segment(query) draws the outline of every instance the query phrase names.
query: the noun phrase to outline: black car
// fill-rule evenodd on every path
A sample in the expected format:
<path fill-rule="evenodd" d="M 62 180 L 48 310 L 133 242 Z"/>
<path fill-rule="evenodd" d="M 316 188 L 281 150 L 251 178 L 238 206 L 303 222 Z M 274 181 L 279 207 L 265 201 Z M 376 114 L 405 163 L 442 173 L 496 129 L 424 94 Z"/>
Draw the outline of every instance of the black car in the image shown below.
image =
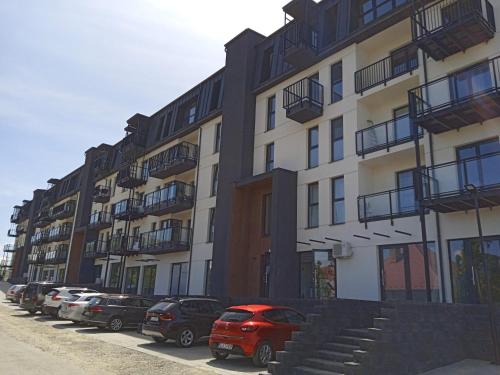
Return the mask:
<path fill-rule="evenodd" d="M 100 328 L 107 328 L 113 331 L 117 332 L 126 327 L 136 327 L 143 321 L 147 310 L 154 305 L 154 301 L 144 297 L 132 295 L 110 294 L 93 298 L 86 307 L 83 316 L 83 323 Z"/>
<path fill-rule="evenodd" d="M 54 288 L 64 285 L 60 283 L 46 282 L 31 282 L 27 284 L 22 296 L 20 303 L 20 307 L 26 310 L 31 314 L 35 314 L 37 311 L 41 311 L 42 305 L 45 299 L 45 295 Z"/>
<path fill-rule="evenodd" d="M 213 324 L 225 310 L 222 304 L 217 299 L 187 297 L 183 298 L 168 298 L 161 301 L 148 310 L 142 326 L 142 334 L 153 337 L 156 342 L 164 342 L 168 339 L 173 339 L 179 347 L 190 347 L 197 341 L 210 335 L 211 329 Z"/>

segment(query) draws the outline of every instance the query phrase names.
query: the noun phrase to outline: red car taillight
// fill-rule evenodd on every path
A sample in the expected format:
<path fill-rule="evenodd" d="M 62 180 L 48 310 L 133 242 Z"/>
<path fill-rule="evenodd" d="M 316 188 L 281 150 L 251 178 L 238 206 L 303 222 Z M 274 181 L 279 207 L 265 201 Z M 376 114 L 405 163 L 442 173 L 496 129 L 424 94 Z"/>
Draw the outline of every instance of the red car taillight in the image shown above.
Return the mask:
<path fill-rule="evenodd" d="M 62 299 L 62 297 L 61 297 L 56 294 L 57 295 L 54 295 L 50 298 L 54 301 L 58 301 Z"/>
<path fill-rule="evenodd" d="M 170 321 L 175 319 L 175 315 L 171 313 L 164 313 L 159 315 L 159 319 L 163 321 Z"/>
<path fill-rule="evenodd" d="M 253 325 L 245 325 L 240 328 L 240 330 L 243 332 L 253 332 L 257 330 L 258 328 L 257 326 Z"/>
<path fill-rule="evenodd" d="M 69 303 L 68 306 L 69 308 L 74 307 L 76 307 L 78 305 L 74 303 Z"/>
<path fill-rule="evenodd" d="M 100 306 L 93 306 L 89 308 L 89 311 L 93 313 L 98 313 L 103 311 L 102 307 Z"/>

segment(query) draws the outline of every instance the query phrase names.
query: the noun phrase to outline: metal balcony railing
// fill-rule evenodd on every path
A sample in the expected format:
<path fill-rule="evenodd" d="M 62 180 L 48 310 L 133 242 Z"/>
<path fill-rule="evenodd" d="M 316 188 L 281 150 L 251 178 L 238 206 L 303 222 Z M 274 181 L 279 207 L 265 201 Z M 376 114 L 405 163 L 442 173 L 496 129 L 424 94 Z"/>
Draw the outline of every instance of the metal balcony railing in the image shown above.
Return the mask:
<path fill-rule="evenodd" d="M 364 91 L 382 84 L 386 85 L 391 80 L 408 73 L 412 73 L 419 66 L 418 55 L 418 48 L 414 45 L 408 45 L 397 50 L 391 53 L 391 55 L 368 66 L 355 72 L 355 92 L 358 93 L 363 94 Z"/>
<path fill-rule="evenodd" d="M 28 263 L 31 264 L 37 265 L 44 264 L 45 262 L 45 253 L 32 253 L 28 254 Z"/>
<path fill-rule="evenodd" d="M 159 190 L 146 194 L 144 198 L 144 210 L 149 214 L 161 213 L 162 214 L 181 211 L 189 208 L 193 206 L 194 192 L 195 190 L 194 185 L 178 181 L 174 181 L 163 188 Z"/>
<path fill-rule="evenodd" d="M 116 183 L 117 186 L 125 188 L 132 188 L 137 187 L 146 183 L 148 177 L 147 168 L 135 164 L 131 164 L 121 168 L 118 172 Z"/>
<path fill-rule="evenodd" d="M 50 213 L 50 217 L 54 220 L 58 220 L 66 218 L 71 216 L 74 214 L 76 206 L 76 201 L 72 200 L 53 208 Z"/>
<path fill-rule="evenodd" d="M 51 242 L 55 242 L 64 241 L 70 239 L 72 231 L 72 228 L 73 224 L 71 223 L 65 223 L 63 224 L 49 229 L 48 240 Z"/>
<path fill-rule="evenodd" d="M 412 141 L 414 138 L 411 126 L 409 115 L 404 115 L 379 124 L 374 125 L 356 132 L 356 151 L 358 156 L 363 156 L 369 153 L 384 149 L 389 151 L 390 147 Z M 418 136 L 423 137 L 423 130 L 418 127 Z"/>
<path fill-rule="evenodd" d="M 410 115 L 423 127 L 432 132 L 437 133 L 461 127 L 486 120 L 500 115 L 500 57 L 496 57 L 485 62 L 480 63 L 463 70 L 432 81 L 417 87 L 409 91 Z"/>
<path fill-rule="evenodd" d="M 141 251 L 146 253 L 171 252 L 188 250 L 190 241 L 191 232 L 191 228 L 182 227 L 181 224 L 172 223 L 171 225 L 161 229 L 141 234 Z"/>
<path fill-rule="evenodd" d="M 305 78 L 287 87 L 283 91 L 283 107 L 286 111 L 286 116 L 300 123 L 304 123 L 320 116 L 323 114 L 324 98 L 324 86 L 315 79 L 309 78 Z"/>
<path fill-rule="evenodd" d="M 31 241 L 30 241 L 32 245 L 39 245 L 45 243 L 49 241 L 49 230 L 42 230 L 44 231 L 39 231 L 34 234 L 31 238 Z"/>
<path fill-rule="evenodd" d="M 133 220 L 138 218 L 144 216 L 144 210 L 143 201 L 138 199 L 126 199 L 117 203 L 112 206 L 112 214 L 114 218 L 121 220 Z"/>
<path fill-rule="evenodd" d="M 111 187 L 104 185 L 99 185 L 94 188 L 93 197 L 94 202 L 100 203 L 104 203 L 108 202 L 111 196 Z"/>
<path fill-rule="evenodd" d="M 86 243 L 84 251 L 84 258 L 104 257 L 107 255 L 109 244 L 109 242 L 104 240 L 93 240 L 95 241 L 90 241 Z"/>
<path fill-rule="evenodd" d="M 96 212 L 90 215 L 89 222 L 89 227 L 92 228 L 102 228 L 107 227 L 112 225 L 112 216 L 110 212 L 104 211 L 99 211 L 101 212 Z"/>
<path fill-rule="evenodd" d="M 60 245 L 54 250 L 48 251 L 45 255 L 45 263 L 48 264 L 58 264 L 65 263 L 67 260 L 69 250 L 69 246 L 67 245 Z"/>
<path fill-rule="evenodd" d="M 20 219 L 21 215 L 21 207 L 19 206 L 15 206 L 11 215 L 10 219 L 11 223 L 18 223 Z"/>
<path fill-rule="evenodd" d="M 148 161 L 149 175 L 156 178 L 163 178 L 186 171 L 195 167 L 198 160 L 198 146 L 187 142 L 182 142 L 152 157 Z"/>
<path fill-rule="evenodd" d="M 360 222 L 365 222 L 392 219 L 408 216 L 417 215 L 419 206 L 416 196 L 416 191 L 414 187 L 406 187 L 367 195 L 359 196 L 358 199 L 358 217 Z"/>
<path fill-rule="evenodd" d="M 8 245 L 4 245 L 3 250 L 4 253 L 11 253 L 15 252 L 16 248 L 14 244 L 6 244 Z"/>
<path fill-rule="evenodd" d="M 133 236 L 127 236 L 120 234 L 115 234 L 110 238 L 109 252 L 112 254 L 124 254 L 122 255 L 133 253 L 131 254 L 140 252 L 141 248 L 141 235 Z"/>
<path fill-rule="evenodd" d="M 314 54 L 317 54 L 319 50 L 319 35 L 317 31 L 313 28 L 305 23 L 301 22 L 292 21 L 286 25 L 286 28 L 283 35 L 283 45 L 285 56 L 288 54 L 291 49 L 296 48 L 307 48 L 314 52 Z"/>

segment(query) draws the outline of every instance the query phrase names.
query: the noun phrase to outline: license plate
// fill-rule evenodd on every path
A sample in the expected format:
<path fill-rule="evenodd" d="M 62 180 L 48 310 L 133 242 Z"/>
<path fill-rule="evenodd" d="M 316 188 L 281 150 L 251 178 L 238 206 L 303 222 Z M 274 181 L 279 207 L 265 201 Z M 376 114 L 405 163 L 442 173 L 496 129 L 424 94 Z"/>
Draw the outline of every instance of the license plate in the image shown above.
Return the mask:
<path fill-rule="evenodd" d="M 218 345 L 219 350 L 220 349 L 231 350 L 233 349 L 233 345 L 232 344 L 220 343 Z"/>
<path fill-rule="evenodd" d="M 158 322 L 159 318 L 158 320 L 158 317 L 156 317 L 152 316 L 154 317 L 150 317 L 150 321 L 154 322 Z"/>

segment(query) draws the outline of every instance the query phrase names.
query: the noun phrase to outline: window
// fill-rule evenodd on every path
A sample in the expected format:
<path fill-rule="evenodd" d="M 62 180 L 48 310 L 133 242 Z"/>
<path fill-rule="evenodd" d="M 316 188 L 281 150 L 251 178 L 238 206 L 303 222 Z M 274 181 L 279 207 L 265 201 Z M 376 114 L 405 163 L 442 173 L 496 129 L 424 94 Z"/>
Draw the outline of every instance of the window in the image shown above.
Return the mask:
<path fill-rule="evenodd" d="M 270 47 L 263 51 L 263 57 L 261 71 L 261 80 L 259 81 L 263 82 L 267 80 L 271 77 L 272 64 L 273 58 L 273 47 Z"/>
<path fill-rule="evenodd" d="M 308 129 L 308 168 L 312 168 L 318 166 L 319 162 L 319 151 L 318 126 Z"/>
<path fill-rule="evenodd" d="M 143 270 L 142 292 L 143 295 L 150 296 L 154 295 L 155 284 L 156 276 L 156 265 L 152 265 L 154 266 L 145 266 Z"/>
<path fill-rule="evenodd" d="M 183 295 L 187 295 L 188 264 L 186 261 L 182 263 L 176 263 L 172 264 L 171 275 L 170 287 L 170 291 L 169 296 Z"/>
<path fill-rule="evenodd" d="M 300 298 L 328 299 L 336 297 L 336 262 L 329 250 L 312 250 L 314 251 L 300 252 Z"/>
<path fill-rule="evenodd" d="M 266 130 L 271 130 L 275 128 L 275 123 L 276 103 L 276 98 L 273 94 L 273 96 L 269 97 L 267 103 L 267 123 Z"/>
<path fill-rule="evenodd" d="M 194 105 L 189 108 L 187 120 L 188 124 L 191 124 L 195 122 L 196 118 L 196 106 Z"/>
<path fill-rule="evenodd" d="M 343 96 L 343 84 L 342 73 L 343 71 L 342 66 L 342 62 L 339 62 L 331 66 L 331 102 L 334 103 L 342 100 Z"/>
<path fill-rule="evenodd" d="M 405 4 L 408 0 L 397 0 L 393 1 L 383 0 L 362 0 L 360 3 L 360 20 L 362 25 L 365 25 L 386 14 L 390 11 L 395 7 Z"/>
<path fill-rule="evenodd" d="M 266 156 L 265 167 L 265 171 L 268 172 L 272 171 L 274 168 L 274 143 L 271 143 L 266 146 Z"/>
<path fill-rule="evenodd" d="M 319 224 L 319 190 L 318 183 L 312 183 L 308 185 L 308 228 L 317 227 Z"/>
<path fill-rule="evenodd" d="M 339 24 L 338 17 L 338 4 L 336 4 L 325 11 L 325 29 L 324 38 L 325 44 L 331 43 L 337 39 L 337 28 Z"/>
<path fill-rule="evenodd" d="M 112 263 L 111 265 L 110 276 L 109 287 L 113 288 L 117 288 L 119 285 L 120 273 L 121 263 L 117 262 L 119 263 Z"/>
<path fill-rule="evenodd" d="M 165 117 L 165 115 L 161 115 L 159 119 L 158 127 L 157 128 L 156 141 L 160 140 L 163 133 L 163 129 Z"/>
<path fill-rule="evenodd" d="M 205 261 L 205 278 L 204 291 L 204 295 L 209 296 L 211 291 L 210 285 L 211 283 L 211 277 L 212 263 L 212 259 L 211 261 L 210 259 Z"/>
<path fill-rule="evenodd" d="M 207 242 L 213 242 L 214 238 L 215 222 L 215 208 L 210 208 L 209 211 L 208 231 L 208 235 Z"/>
<path fill-rule="evenodd" d="M 331 121 L 331 160 L 334 161 L 342 160 L 344 156 L 343 128 L 343 117 L 339 117 Z"/>
<path fill-rule="evenodd" d="M 213 111 L 219 107 L 221 92 L 222 85 L 222 81 L 218 80 L 213 84 L 211 96 L 210 103 L 209 111 Z"/>
<path fill-rule="evenodd" d="M 272 194 L 265 194 L 263 197 L 262 218 L 263 216 L 262 223 L 262 228 L 263 228 L 262 232 L 264 236 L 267 236 L 271 234 L 271 216 L 272 210 L 271 212 L 272 204 Z"/>
<path fill-rule="evenodd" d="M 138 283 L 139 279 L 140 267 L 129 267 L 126 269 L 125 286 L 125 293 L 130 294 L 137 294 L 138 290 Z"/>
<path fill-rule="evenodd" d="M 220 151 L 221 139 L 221 123 L 218 123 L 216 126 L 215 132 L 214 149 L 214 153 L 218 153 Z"/>
<path fill-rule="evenodd" d="M 212 177 L 211 192 L 211 196 L 216 196 L 218 187 L 218 175 L 219 171 L 218 164 L 214 164 L 212 167 Z"/>
<path fill-rule="evenodd" d="M 412 44 L 410 45 L 401 47 L 396 50 L 390 53 L 391 61 L 392 75 L 397 76 L 403 74 L 412 70 L 418 66 L 418 49 L 416 45 Z"/>
<path fill-rule="evenodd" d="M 162 138 L 164 138 L 170 134 L 170 127 L 172 119 L 173 113 L 173 111 L 169 111 L 167 115 L 166 120 L 163 127 L 163 131 Z"/>
<path fill-rule="evenodd" d="M 343 176 L 332 179 L 332 224 L 341 224 L 345 222 L 345 202 L 344 181 L 344 177 Z"/>

